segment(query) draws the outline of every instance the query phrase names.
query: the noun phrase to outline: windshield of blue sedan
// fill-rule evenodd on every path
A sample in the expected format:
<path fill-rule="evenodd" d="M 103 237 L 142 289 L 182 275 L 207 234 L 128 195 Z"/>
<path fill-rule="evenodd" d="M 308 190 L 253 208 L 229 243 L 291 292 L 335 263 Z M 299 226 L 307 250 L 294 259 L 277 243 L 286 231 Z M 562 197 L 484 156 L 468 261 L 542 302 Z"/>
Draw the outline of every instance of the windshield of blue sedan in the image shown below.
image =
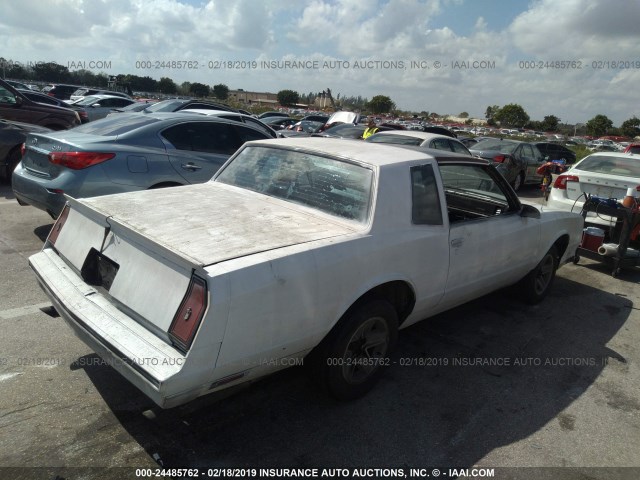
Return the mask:
<path fill-rule="evenodd" d="M 640 178 L 640 160 L 636 157 L 609 156 L 599 155 L 592 155 L 582 160 L 575 168 L 579 170 L 610 175 Z"/>
<path fill-rule="evenodd" d="M 244 148 L 224 169 L 214 181 L 243 188 L 320 210 L 329 214 L 363 223 L 367 220 L 370 202 L 373 174 L 372 170 L 360 165 L 338 159 L 292 150 L 257 146 Z"/>

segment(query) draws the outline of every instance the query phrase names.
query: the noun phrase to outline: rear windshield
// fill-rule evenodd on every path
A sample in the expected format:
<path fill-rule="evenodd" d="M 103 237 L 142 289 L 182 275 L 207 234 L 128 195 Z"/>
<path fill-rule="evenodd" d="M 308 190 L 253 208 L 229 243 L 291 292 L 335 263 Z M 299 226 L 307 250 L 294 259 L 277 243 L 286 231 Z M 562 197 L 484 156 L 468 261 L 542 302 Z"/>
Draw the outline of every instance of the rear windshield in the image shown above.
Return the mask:
<path fill-rule="evenodd" d="M 314 208 L 338 217 L 354 220 L 362 223 L 366 222 L 369 210 L 373 172 L 366 167 L 338 159 L 297 151 L 259 146 L 244 148 L 224 169 L 216 178 L 215 181 L 243 188 Z"/>
<path fill-rule="evenodd" d="M 486 140 L 479 142 L 473 146 L 473 150 L 481 151 L 485 150 L 492 151 L 498 151 L 502 153 L 511 153 L 515 151 L 519 144 L 512 142 L 507 142 L 491 139 L 493 140 Z"/>
<path fill-rule="evenodd" d="M 130 131 L 159 121 L 158 119 L 144 115 L 132 115 L 119 114 L 79 126 L 74 128 L 73 131 L 82 133 L 105 136 L 116 136 Z"/>
<path fill-rule="evenodd" d="M 596 173 L 628 177 L 640 177 L 640 159 L 633 157 L 622 157 L 612 156 L 592 155 L 582 160 L 575 168 L 581 170 Z"/>
<path fill-rule="evenodd" d="M 173 112 L 178 108 L 186 102 L 179 100 L 168 100 L 166 101 L 162 101 L 149 106 L 145 110 L 149 112 Z"/>

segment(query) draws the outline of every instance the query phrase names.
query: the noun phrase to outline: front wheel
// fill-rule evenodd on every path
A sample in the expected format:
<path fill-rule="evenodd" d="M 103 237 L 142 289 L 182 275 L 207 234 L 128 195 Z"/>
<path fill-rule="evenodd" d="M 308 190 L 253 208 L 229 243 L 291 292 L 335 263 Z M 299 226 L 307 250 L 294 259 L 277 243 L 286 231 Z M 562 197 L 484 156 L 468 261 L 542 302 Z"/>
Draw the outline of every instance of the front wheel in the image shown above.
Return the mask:
<path fill-rule="evenodd" d="M 520 285 L 521 291 L 524 298 L 527 303 L 534 304 L 538 303 L 544 299 L 548 293 L 553 282 L 558 265 L 558 253 L 556 247 L 552 246 L 535 268 L 521 280 Z"/>
<path fill-rule="evenodd" d="M 366 394 L 377 382 L 383 369 L 389 362 L 388 355 L 397 340 L 398 320 L 396 310 L 386 300 L 373 300 L 359 307 L 345 317 L 328 338 L 323 352 L 318 359 L 322 364 L 321 369 L 324 385 L 332 396 L 340 400 L 351 400 Z"/>

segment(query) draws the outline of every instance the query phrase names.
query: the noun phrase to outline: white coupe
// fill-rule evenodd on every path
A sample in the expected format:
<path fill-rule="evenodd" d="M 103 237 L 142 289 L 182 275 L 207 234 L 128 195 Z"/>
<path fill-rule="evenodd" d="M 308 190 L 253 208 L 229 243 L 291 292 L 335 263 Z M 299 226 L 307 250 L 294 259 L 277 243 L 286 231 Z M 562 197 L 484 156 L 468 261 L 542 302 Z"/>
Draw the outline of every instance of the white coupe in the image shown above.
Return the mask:
<path fill-rule="evenodd" d="M 69 200 L 41 251 L 29 258 L 31 267 L 56 308 L 80 338 L 161 407 L 173 407 L 202 395 L 258 378 L 304 360 L 330 394 L 342 400 L 358 397 L 373 387 L 388 359 L 399 329 L 502 287 L 519 282 L 522 295 L 531 302 L 540 301 L 548 292 L 558 267 L 573 258 L 581 236 L 583 217 L 570 212 L 542 212 L 521 202 L 502 176 L 487 161 L 450 153 L 319 137 L 247 142 L 207 184 Z"/>

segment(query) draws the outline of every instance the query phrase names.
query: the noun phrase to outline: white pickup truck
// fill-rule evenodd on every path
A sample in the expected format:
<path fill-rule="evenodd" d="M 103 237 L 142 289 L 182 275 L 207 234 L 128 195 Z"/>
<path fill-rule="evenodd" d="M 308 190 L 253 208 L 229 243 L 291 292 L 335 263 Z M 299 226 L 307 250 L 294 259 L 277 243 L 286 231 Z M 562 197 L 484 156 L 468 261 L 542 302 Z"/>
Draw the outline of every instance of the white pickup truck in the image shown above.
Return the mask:
<path fill-rule="evenodd" d="M 433 150 L 319 138 L 294 138 L 246 143 L 207 184 L 78 199 L 71 199 L 54 225 L 42 251 L 30 257 L 30 265 L 56 309 L 86 343 L 161 407 L 169 408 L 209 393 L 255 379 L 304 360 L 333 397 L 350 400 L 371 389 L 388 360 L 399 329 L 517 281 L 524 298 L 532 302 L 540 301 L 548 292 L 558 267 L 573 258 L 583 230 L 582 216 L 567 212 L 542 212 L 521 202 L 506 181 L 487 161 Z"/>

